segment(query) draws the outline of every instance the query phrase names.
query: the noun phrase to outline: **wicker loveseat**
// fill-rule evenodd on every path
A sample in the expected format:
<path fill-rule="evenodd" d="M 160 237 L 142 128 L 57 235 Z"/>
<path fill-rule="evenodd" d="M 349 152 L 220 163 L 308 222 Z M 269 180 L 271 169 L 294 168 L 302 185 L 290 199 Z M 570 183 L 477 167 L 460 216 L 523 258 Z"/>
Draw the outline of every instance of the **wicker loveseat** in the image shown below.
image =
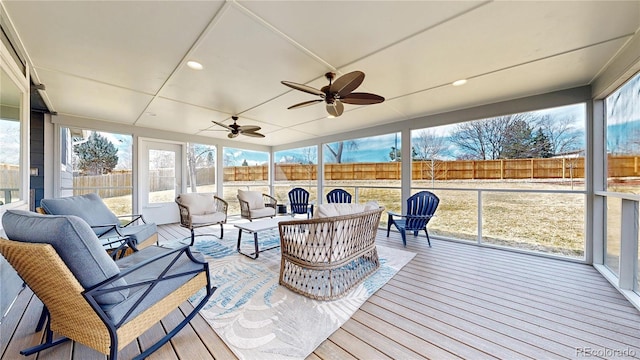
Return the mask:
<path fill-rule="evenodd" d="M 279 283 L 293 291 L 314 299 L 323 300 L 340 298 L 378 269 L 379 263 L 375 240 L 381 214 L 384 209 L 375 204 L 322 204 L 316 208 L 315 218 L 279 222 L 282 256 Z"/>

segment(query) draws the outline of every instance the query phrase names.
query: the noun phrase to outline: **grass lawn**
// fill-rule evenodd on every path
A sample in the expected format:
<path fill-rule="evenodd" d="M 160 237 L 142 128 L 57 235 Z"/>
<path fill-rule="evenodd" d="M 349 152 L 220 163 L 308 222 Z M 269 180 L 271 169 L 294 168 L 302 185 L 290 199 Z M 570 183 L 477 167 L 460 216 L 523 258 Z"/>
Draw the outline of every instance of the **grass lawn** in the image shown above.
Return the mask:
<path fill-rule="evenodd" d="M 428 189 L 435 184 L 433 192 L 441 199 L 435 218 L 428 225 L 430 234 L 477 242 L 478 232 L 478 197 L 481 193 L 482 242 L 579 258 L 583 258 L 585 233 L 585 195 L 581 193 L 493 192 L 489 189 L 546 190 L 583 190 L 583 184 L 531 182 L 525 181 L 496 182 L 492 181 L 435 181 L 414 181 L 412 187 Z M 390 211 L 401 212 L 400 181 L 347 181 L 333 182 L 329 181 L 324 184 L 326 193 L 336 186 L 358 196 L 358 202 L 376 201 Z M 223 197 L 229 204 L 228 214 L 240 214 L 239 205 L 236 196 L 237 188 L 268 192 L 268 185 L 261 183 L 243 183 L 226 186 Z M 120 214 L 131 214 L 131 195 L 104 199 L 111 209 Z M 274 194 L 279 203 L 287 204 L 287 191 L 294 185 L 286 182 L 276 182 Z M 154 201 L 173 201 L 173 191 L 161 191 L 151 194 Z M 294 184 L 309 189 L 311 201 L 319 202 L 315 182 L 306 185 Z M 199 186 L 198 192 L 215 192 L 215 186 Z M 381 221 L 381 228 L 386 230 L 387 216 L 384 212 Z M 609 216 L 615 218 L 615 205 Z M 626 190 L 640 192 L 640 185 L 636 189 Z"/>

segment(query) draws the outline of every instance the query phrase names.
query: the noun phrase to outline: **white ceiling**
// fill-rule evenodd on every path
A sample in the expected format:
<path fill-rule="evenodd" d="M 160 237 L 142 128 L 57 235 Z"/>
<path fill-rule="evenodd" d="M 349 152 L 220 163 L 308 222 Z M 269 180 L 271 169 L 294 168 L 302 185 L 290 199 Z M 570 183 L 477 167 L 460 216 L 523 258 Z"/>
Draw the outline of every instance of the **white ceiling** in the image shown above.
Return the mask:
<path fill-rule="evenodd" d="M 231 123 L 230 115 L 239 114 L 239 123 L 261 126 L 266 138 L 240 137 L 238 141 L 273 146 L 405 120 L 411 118 L 590 84 L 640 27 L 640 1 L 263 1 L 1 1 L 34 69 L 34 82 L 46 84 L 45 99 L 52 111 L 73 116 L 226 139 L 225 131 L 201 131 L 216 128 L 210 120 Z M 287 80 L 319 88 L 328 83 L 323 74 L 331 70 L 341 75 L 355 70 L 363 71 L 367 76 L 357 91 L 373 92 L 387 98 L 382 104 L 364 106 L 346 105 L 343 116 L 329 120 L 322 104 L 291 110 L 286 107 L 315 97 L 286 87 L 279 82 Z M 197 60 L 205 66 L 200 72 L 186 67 L 187 60 Z M 470 79 L 466 85 L 454 88 L 450 83 L 461 78 Z"/>

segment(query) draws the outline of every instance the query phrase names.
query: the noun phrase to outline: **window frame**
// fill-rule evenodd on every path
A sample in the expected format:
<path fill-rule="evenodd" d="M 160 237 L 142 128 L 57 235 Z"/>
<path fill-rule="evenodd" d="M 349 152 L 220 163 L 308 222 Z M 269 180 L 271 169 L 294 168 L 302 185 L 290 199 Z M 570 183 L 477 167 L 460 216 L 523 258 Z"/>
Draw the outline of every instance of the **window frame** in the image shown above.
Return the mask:
<path fill-rule="evenodd" d="M 0 217 L 6 210 L 13 209 L 28 209 L 30 204 L 29 167 L 29 155 L 30 117 L 29 76 L 30 70 L 27 64 L 24 69 L 24 73 L 20 68 L 3 42 L 0 42 L 0 51 L 1 67 L 6 73 L 10 79 L 22 94 L 20 101 L 20 152 L 19 159 L 20 187 L 19 194 L 20 200 L 7 204 L 0 205 Z"/>

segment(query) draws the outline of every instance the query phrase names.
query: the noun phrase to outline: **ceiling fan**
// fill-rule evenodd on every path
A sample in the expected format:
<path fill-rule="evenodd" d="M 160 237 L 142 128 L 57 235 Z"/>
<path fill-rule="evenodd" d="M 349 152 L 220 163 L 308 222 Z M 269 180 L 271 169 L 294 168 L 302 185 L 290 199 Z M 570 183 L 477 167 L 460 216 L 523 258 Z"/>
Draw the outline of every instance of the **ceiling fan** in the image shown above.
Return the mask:
<path fill-rule="evenodd" d="M 230 131 L 227 138 L 235 138 L 240 134 L 252 137 L 257 137 L 262 138 L 266 136 L 258 132 L 262 127 L 251 125 L 241 125 L 243 126 L 237 124 L 238 116 L 232 116 L 233 124 L 229 125 L 214 121 L 211 121 L 215 124 L 225 128 Z"/>
<path fill-rule="evenodd" d="M 290 106 L 288 109 L 294 109 L 303 107 L 325 101 L 327 112 L 334 117 L 340 116 L 344 112 L 344 107 L 343 103 L 358 105 L 366 105 L 380 103 L 384 101 L 384 97 L 374 94 L 362 92 L 353 92 L 364 80 L 365 74 L 360 71 L 353 71 L 342 76 L 333 81 L 336 74 L 332 72 L 328 72 L 324 75 L 329 81 L 329 85 L 324 86 L 319 90 L 309 86 L 288 81 L 281 81 L 282 84 L 297 90 L 320 96 L 320 99 L 307 101 Z"/>

